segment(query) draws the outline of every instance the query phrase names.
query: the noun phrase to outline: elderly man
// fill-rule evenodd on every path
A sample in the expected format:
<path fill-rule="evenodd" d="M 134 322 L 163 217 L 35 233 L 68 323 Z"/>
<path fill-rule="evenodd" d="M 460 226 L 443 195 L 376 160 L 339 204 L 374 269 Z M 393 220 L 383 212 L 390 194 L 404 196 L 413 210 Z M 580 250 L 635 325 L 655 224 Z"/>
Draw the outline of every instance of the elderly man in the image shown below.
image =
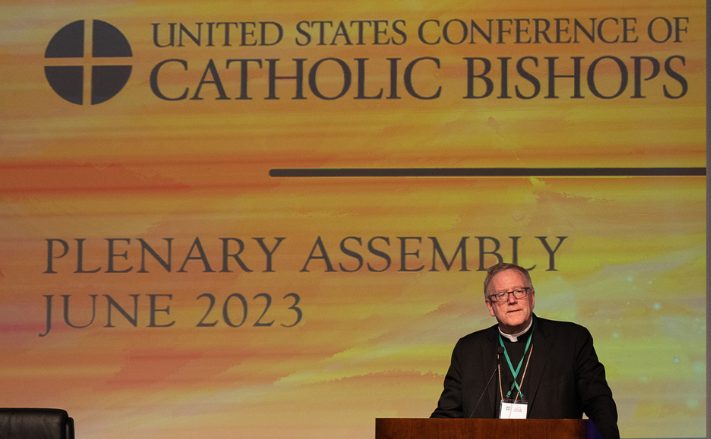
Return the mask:
<path fill-rule="evenodd" d="M 535 291 L 528 271 L 519 265 L 500 263 L 489 269 L 484 284 L 485 303 L 491 316 L 495 317 L 498 323 L 490 328 L 475 332 L 460 339 L 454 349 L 450 366 L 444 381 L 444 389 L 432 417 L 521 418 L 581 418 L 584 413 L 592 420 L 605 439 L 619 439 L 616 406 L 605 378 L 604 368 L 596 356 L 591 335 L 587 329 L 574 323 L 553 321 L 537 317 L 533 312 L 535 301 Z"/>

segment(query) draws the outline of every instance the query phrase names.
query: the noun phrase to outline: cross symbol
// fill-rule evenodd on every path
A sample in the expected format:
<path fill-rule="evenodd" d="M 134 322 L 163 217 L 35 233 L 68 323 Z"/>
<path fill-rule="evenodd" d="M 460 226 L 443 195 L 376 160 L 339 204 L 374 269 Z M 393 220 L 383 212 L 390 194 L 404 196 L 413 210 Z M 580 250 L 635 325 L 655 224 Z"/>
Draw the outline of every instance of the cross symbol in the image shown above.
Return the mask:
<path fill-rule="evenodd" d="M 129 43 L 120 31 L 108 23 L 93 19 L 91 27 L 84 24 L 90 20 L 78 20 L 67 25 L 55 34 L 48 46 L 45 55 L 49 61 L 44 71 L 51 86 L 65 100 L 80 105 L 84 103 L 84 96 L 90 96 L 92 105 L 104 102 L 118 93 L 127 82 L 131 71 L 131 65 L 125 64 L 132 55 Z"/>

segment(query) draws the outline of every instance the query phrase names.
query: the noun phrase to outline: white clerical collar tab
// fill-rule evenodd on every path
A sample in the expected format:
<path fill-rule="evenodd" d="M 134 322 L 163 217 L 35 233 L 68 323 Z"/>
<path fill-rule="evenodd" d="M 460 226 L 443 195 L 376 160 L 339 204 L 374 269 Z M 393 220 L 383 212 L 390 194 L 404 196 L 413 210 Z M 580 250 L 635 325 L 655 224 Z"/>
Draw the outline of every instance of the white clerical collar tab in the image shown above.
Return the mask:
<path fill-rule="evenodd" d="M 533 319 L 532 317 L 529 323 L 526 328 L 519 332 L 512 334 L 508 334 L 502 331 L 500 325 L 498 329 L 501 335 L 506 338 L 512 342 L 516 342 L 518 341 L 518 337 L 522 335 L 528 331 L 531 327 L 533 323 Z"/>

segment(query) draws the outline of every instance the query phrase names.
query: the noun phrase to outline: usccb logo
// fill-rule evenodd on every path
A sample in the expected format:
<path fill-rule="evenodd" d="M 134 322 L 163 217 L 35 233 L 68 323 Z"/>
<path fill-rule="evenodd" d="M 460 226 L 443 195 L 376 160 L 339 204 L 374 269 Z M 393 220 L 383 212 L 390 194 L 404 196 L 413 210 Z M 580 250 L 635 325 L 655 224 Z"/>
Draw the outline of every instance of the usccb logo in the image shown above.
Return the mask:
<path fill-rule="evenodd" d="M 58 95 L 67 101 L 80 105 L 87 103 L 93 105 L 107 101 L 119 93 L 128 81 L 132 68 L 129 63 L 132 53 L 129 42 L 119 30 L 110 24 L 99 20 L 88 21 L 80 20 L 68 24 L 58 31 L 49 42 L 45 52 L 45 75 L 49 84 Z"/>

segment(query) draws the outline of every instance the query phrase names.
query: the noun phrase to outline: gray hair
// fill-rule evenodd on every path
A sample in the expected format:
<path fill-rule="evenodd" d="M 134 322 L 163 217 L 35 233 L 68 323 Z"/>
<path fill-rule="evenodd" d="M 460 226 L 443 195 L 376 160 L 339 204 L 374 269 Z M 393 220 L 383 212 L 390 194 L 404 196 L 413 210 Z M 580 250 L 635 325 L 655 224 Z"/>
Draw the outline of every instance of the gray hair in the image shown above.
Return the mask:
<path fill-rule="evenodd" d="M 487 269 L 487 274 L 484 281 L 484 295 L 486 299 L 489 285 L 494 276 L 499 273 L 503 271 L 510 270 L 515 270 L 522 274 L 526 279 L 528 283 L 531 288 L 533 287 L 532 281 L 528 270 L 518 265 L 510 263 L 500 262 L 492 266 Z"/>

